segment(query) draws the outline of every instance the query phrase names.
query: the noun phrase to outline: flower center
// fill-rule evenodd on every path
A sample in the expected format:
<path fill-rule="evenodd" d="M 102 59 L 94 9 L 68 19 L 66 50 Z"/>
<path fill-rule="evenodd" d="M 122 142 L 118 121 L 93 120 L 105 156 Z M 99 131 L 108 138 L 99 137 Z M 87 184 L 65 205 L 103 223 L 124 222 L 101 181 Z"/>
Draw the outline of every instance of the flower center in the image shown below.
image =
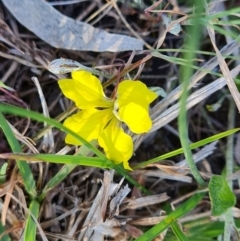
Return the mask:
<path fill-rule="evenodd" d="M 119 107 L 116 99 L 114 102 L 113 110 L 112 111 L 115 117 L 120 121 L 121 121 L 118 111 L 119 111 Z"/>

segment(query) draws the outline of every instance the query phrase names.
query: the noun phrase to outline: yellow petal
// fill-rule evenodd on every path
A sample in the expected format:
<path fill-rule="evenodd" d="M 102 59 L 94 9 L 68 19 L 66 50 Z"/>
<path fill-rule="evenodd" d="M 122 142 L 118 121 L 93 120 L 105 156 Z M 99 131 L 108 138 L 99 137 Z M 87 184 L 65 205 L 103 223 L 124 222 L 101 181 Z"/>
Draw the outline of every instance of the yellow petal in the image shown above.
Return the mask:
<path fill-rule="evenodd" d="M 99 140 L 99 145 L 103 148 L 106 154 L 106 156 L 116 164 L 123 162 L 124 168 L 127 169 L 132 170 L 129 166 L 128 161 L 131 157 L 133 153 L 133 142 L 131 137 L 125 133 L 120 125 L 120 122 L 114 117 L 109 123 L 108 125 L 103 131 L 99 137 L 98 142 Z"/>
<path fill-rule="evenodd" d="M 118 91 L 118 95 L 117 93 L 118 98 L 115 102 L 115 110 L 114 114 L 122 121 L 126 123 L 132 132 L 139 134 L 147 132 L 152 128 L 152 122 L 149 115 L 149 105 L 153 100 L 157 98 L 157 94 L 149 90 L 146 85 L 139 81 L 125 80 L 119 84 Z M 118 108 L 118 113 L 117 111 Z"/>
<path fill-rule="evenodd" d="M 83 109 L 87 109 L 95 107 L 110 107 L 112 104 L 112 100 L 106 97 L 103 91 L 102 86 L 100 80 L 89 72 L 85 71 L 75 71 L 73 72 L 72 73 L 72 79 L 63 79 L 58 81 L 58 83 L 64 95 L 75 103 L 78 108 Z"/>
<path fill-rule="evenodd" d="M 119 84 L 118 89 L 117 95 L 118 99 L 118 104 L 119 108 L 131 102 L 133 102 L 139 105 L 145 106 L 148 105 L 156 99 L 158 95 L 154 92 L 150 91 L 145 84 L 139 81 L 125 80 Z"/>
<path fill-rule="evenodd" d="M 149 116 L 148 106 L 146 107 L 139 105 L 136 104 L 132 102 L 128 104 L 119 109 L 118 116 L 119 114 L 119 119 L 126 123 L 130 130 L 134 133 L 139 134 L 147 132 L 151 129 L 152 125 L 152 121 L 150 117 Z"/>
<path fill-rule="evenodd" d="M 102 110 L 90 109 L 88 110 L 83 110 L 67 118 L 64 123 L 64 126 L 70 129 L 81 136 L 83 138 L 88 141 L 90 141 L 98 138 L 103 129 L 112 117 L 113 115 L 110 109 Z M 68 144 L 77 145 L 81 145 L 82 143 L 80 142 L 70 134 L 67 134 L 65 141 Z"/>

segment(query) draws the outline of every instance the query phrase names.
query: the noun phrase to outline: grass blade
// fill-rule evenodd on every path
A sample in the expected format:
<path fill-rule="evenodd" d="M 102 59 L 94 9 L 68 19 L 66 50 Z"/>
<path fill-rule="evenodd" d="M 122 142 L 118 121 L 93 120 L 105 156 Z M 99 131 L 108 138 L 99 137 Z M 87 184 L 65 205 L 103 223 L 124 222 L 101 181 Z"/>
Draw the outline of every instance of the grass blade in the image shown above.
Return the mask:
<path fill-rule="evenodd" d="M 201 201 L 205 194 L 206 193 L 199 193 L 195 194 L 189 199 L 170 214 L 162 221 L 158 224 L 153 227 L 146 232 L 140 237 L 137 239 L 135 240 L 137 241 L 141 241 L 152 240 L 171 225 L 176 222 L 176 220 L 184 215 L 190 211 Z"/>
<path fill-rule="evenodd" d="M 99 150 L 84 139 L 80 136 L 74 132 L 67 128 L 57 121 L 53 119 L 46 117 L 41 114 L 31 111 L 23 109 L 18 107 L 6 105 L 4 104 L 0 104 L 0 111 L 6 113 L 12 114 L 24 117 L 29 117 L 32 119 L 37 120 L 35 121 L 45 122 L 49 125 L 51 125 L 69 134 L 70 134 L 82 143 L 98 156 L 101 158 L 107 160 L 105 161 L 109 161 L 103 153 L 99 151 Z"/>
<path fill-rule="evenodd" d="M 35 181 L 32 174 L 30 167 L 28 163 L 24 161 L 17 161 L 17 165 L 22 176 L 24 185 L 26 190 L 32 199 L 33 198 L 37 195 Z M 11 129 L 7 122 L 1 112 L 0 115 L 0 125 L 4 133 L 13 152 L 21 152 L 21 147 L 19 143 Z"/>
<path fill-rule="evenodd" d="M 66 164 L 60 169 L 56 175 L 51 178 L 45 186 L 42 192 L 38 198 L 39 201 L 42 201 L 43 199 L 49 191 L 59 184 L 60 184 L 60 182 L 64 180 L 75 167 L 77 167 L 77 165 L 71 164 Z M 75 155 L 82 156 L 88 156 L 91 152 L 87 147 L 83 146 L 82 146 L 79 148 L 79 152 Z M 97 143 L 97 141 L 91 141 L 91 145 L 92 144 L 95 146 Z"/>
<path fill-rule="evenodd" d="M 185 236 L 183 232 L 179 226 L 177 222 L 173 223 L 171 226 L 172 230 L 178 239 L 178 240 L 183 241 L 189 241 L 189 239 Z"/>
<path fill-rule="evenodd" d="M 41 161 L 53 163 L 64 164 L 68 164 L 79 165 L 95 167 L 104 168 L 110 168 L 113 166 L 108 164 L 110 163 L 105 161 L 98 157 L 77 156 L 70 155 L 66 155 L 46 154 L 33 154 L 17 153 L 11 154 L 13 153 L 7 153 L 5 154 L 0 154 L 1 157 L 8 159 L 22 160 L 23 158 L 26 160 L 34 162 L 35 161 Z"/>
<path fill-rule="evenodd" d="M 31 214 L 29 214 L 27 219 L 25 228 L 24 233 L 24 240 L 27 241 L 35 241 L 36 239 L 36 221 L 34 221 L 38 218 L 39 213 L 39 209 L 40 205 L 39 204 L 36 200 L 32 200 L 29 207 L 29 210 Z M 32 214 L 35 218 L 35 220 L 33 219 Z"/>
<path fill-rule="evenodd" d="M 194 149 L 205 145 L 212 142 L 228 136 L 240 131 L 240 128 L 233 128 L 235 129 L 228 130 L 224 132 L 220 133 L 204 139 L 194 143 L 190 144 L 190 149 Z M 179 149 L 173 151 L 149 160 L 145 162 L 143 162 L 134 166 L 133 169 L 143 168 L 144 167 L 150 164 L 156 163 L 156 162 L 167 159 L 169 158 L 183 153 L 183 148 L 179 148 Z"/>
<path fill-rule="evenodd" d="M 199 172 L 195 163 L 193 159 L 191 150 L 189 146 L 188 130 L 187 117 L 186 105 L 188 94 L 188 88 L 190 77 L 193 71 L 191 66 L 184 66 L 181 70 L 181 74 L 182 86 L 183 90 L 180 101 L 180 108 L 178 120 L 180 140 L 186 160 L 193 176 L 200 185 L 205 186 L 205 182 Z M 196 55 L 193 51 L 198 48 L 200 41 L 201 32 L 200 17 L 196 15 L 196 19 L 194 20 L 195 24 L 190 26 L 189 29 L 190 36 L 195 36 L 186 42 L 186 45 L 190 51 L 184 54 L 184 58 L 190 62 L 194 59 Z M 198 1 L 197 3 L 196 13 L 201 14 L 203 10 L 204 6 L 204 1 Z"/>

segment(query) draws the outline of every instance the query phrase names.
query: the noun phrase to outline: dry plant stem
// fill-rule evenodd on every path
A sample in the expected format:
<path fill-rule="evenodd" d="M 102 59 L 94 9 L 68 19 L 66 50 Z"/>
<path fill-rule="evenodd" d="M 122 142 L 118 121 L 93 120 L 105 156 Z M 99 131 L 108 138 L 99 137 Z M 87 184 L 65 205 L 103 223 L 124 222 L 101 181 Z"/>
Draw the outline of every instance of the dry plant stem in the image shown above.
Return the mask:
<path fill-rule="evenodd" d="M 148 134 L 144 136 L 142 135 L 135 135 L 133 136 L 134 142 L 134 147 L 136 151 L 138 147 L 139 147 L 142 141 L 149 136 L 153 132 L 161 128 L 170 122 L 178 116 L 179 110 L 179 103 L 176 103 L 176 104 L 170 107 L 166 110 L 164 112 L 160 113 L 154 119 L 155 113 L 152 114 L 151 117 L 153 120 L 153 124 L 152 128 Z M 205 86 L 199 90 L 196 91 L 188 97 L 186 105 L 187 110 L 191 108 L 212 94 L 221 89 L 226 85 L 225 77 L 221 77 L 208 85 Z M 237 76 L 240 71 L 240 65 L 239 65 L 232 70 L 231 69 L 231 74 L 234 79 Z M 183 91 L 180 88 L 179 91 Z M 154 111 L 158 112 L 158 109 Z M 163 103 L 164 105 L 167 103 Z"/>
<path fill-rule="evenodd" d="M 52 153 L 54 150 L 54 140 L 53 136 L 52 129 L 48 129 L 50 130 L 44 134 L 43 141 L 43 147 L 42 147 L 44 151 L 48 153 Z M 36 77 L 32 77 L 32 80 L 36 86 L 38 91 L 39 96 L 43 111 L 43 115 L 46 117 L 50 117 L 46 101 L 44 95 L 42 91 L 42 89 L 37 78 Z M 46 125 L 48 124 L 44 123 L 44 127 L 48 126 Z"/>
<path fill-rule="evenodd" d="M 147 8 L 145 9 L 145 13 L 148 13 L 154 11 L 155 8 L 159 6 L 162 2 L 164 0 L 160 0 L 156 2 Z M 155 11 L 157 11 L 156 9 Z"/>
<path fill-rule="evenodd" d="M 6 94 L 7 95 L 14 100 L 15 100 L 25 107 L 27 110 L 28 108 L 28 107 L 26 103 L 19 98 L 17 97 L 8 90 L 4 89 L 5 88 L 0 87 L 0 90 Z M 24 129 L 21 134 L 24 135 L 25 135 L 25 134 L 27 131 L 29 127 L 30 123 L 30 118 L 27 118 L 27 123 Z M 15 92 L 14 88 L 13 91 Z"/>
<path fill-rule="evenodd" d="M 11 74 L 15 72 L 19 64 L 18 62 L 14 61 L 13 61 L 8 69 L 4 74 L 4 75 L 1 79 L 1 80 L 4 84 L 7 80 L 11 75 Z"/>
<path fill-rule="evenodd" d="M 163 33 L 160 37 L 158 41 L 157 48 L 158 50 L 161 47 L 165 39 L 168 32 L 172 29 L 174 25 L 180 23 L 184 21 L 188 18 L 187 14 L 186 16 L 184 16 L 180 18 L 177 20 L 171 22 Z"/>
<path fill-rule="evenodd" d="M 112 6 L 111 6 L 109 7 L 103 12 L 102 13 L 99 17 L 90 23 L 91 25 L 95 25 L 97 23 L 106 15 L 108 15 L 106 14 L 110 12 L 111 14 L 110 10 L 111 12 Z M 119 19 L 118 16 L 114 16 L 118 18 L 115 18 L 118 20 Z M 116 15 L 115 12 L 114 15 Z"/>
<path fill-rule="evenodd" d="M 7 54 L 1 51 L 0 52 L 0 56 L 7 59 L 11 59 L 26 66 L 32 67 L 35 68 L 44 68 L 41 66 L 35 65 L 30 62 L 23 59 L 10 54 Z"/>
<path fill-rule="evenodd" d="M 12 239 L 10 240 L 21 240 L 21 238 L 20 238 L 22 235 L 22 229 L 24 226 L 24 222 L 19 221 L 17 222 L 12 226 L 14 227 L 9 228 L 0 234 L 0 240 L 4 240 L 3 238 L 4 236 L 10 234 L 11 232 Z M 17 231 L 21 231 L 21 232 L 16 238 L 16 236 L 15 232 Z"/>
<path fill-rule="evenodd" d="M 134 174 L 144 176 L 142 177 L 149 178 L 153 178 L 151 177 L 158 178 L 159 180 L 159 181 L 163 179 L 178 181 L 179 182 L 192 183 L 192 178 L 188 176 L 183 175 L 179 175 L 171 173 L 167 173 L 166 171 L 160 170 L 148 170 L 143 169 L 134 171 Z M 180 167 L 179 168 L 178 166 L 179 170 L 181 170 Z M 185 171 L 187 170 L 184 170 L 182 167 L 183 171 Z M 150 166 L 152 165 L 147 165 Z M 158 166 L 157 167 L 158 169 Z"/>
<path fill-rule="evenodd" d="M 77 107 L 75 106 L 71 106 L 70 108 L 65 111 L 55 118 L 56 120 L 60 122 L 70 115 L 75 111 L 77 110 Z M 50 126 L 48 126 L 44 128 L 32 139 L 35 141 L 39 139 L 43 136 L 53 127 Z"/>
<path fill-rule="evenodd" d="M 4 227 L 6 223 L 7 213 L 11 199 L 11 196 L 10 196 L 13 192 L 15 184 L 16 186 L 17 175 L 17 171 L 16 167 L 15 167 L 12 172 L 11 175 L 11 179 L 10 177 L 9 184 L 11 184 L 7 187 L 9 187 L 9 189 L 6 194 L 5 196 L 3 208 L 1 214 L 1 222 Z"/>
<path fill-rule="evenodd" d="M 216 148 L 216 146 L 218 142 L 219 141 L 215 141 L 205 146 L 196 153 L 193 155 L 194 161 L 195 163 L 199 162 L 199 161 L 204 159 L 213 153 Z M 184 160 L 183 160 L 177 163 L 176 164 L 175 166 L 179 167 L 183 167 L 187 165 L 187 163 L 186 159 Z"/>
<path fill-rule="evenodd" d="M 98 22 L 112 9 L 111 2 L 108 2 L 106 3 L 102 6 L 90 16 L 85 20 L 85 22 L 91 24 L 91 25 L 95 25 Z M 96 17 L 99 15 L 101 15 L 97 18 Z M 95 17 L 96 19 L 94 20 L 93 20 Z M 90 22 L 91 21 L 93 22 Z"/>
<path fill-rule="evenodd" d="M 47 221 L 43 222 L 40 224 L 42 228 L 42 229 L 46 229 L 50 227 L 56 222 L 63 220 L 67 217 L 73 214 L 74 213 L 78 212 L 80 210 L 79 206 L 77 206 L 75 207 L 70 210 L 65 212 L 61 215 L 56 217 L 57 218 L 53 218 Z"/>
<path fill-rule="evenodd" d="M 121 209 L 121 211 L 127 209 L 135 209 L 140 208 L 142 207 L 151 205 L 164 202 L 168 200 L 169 200 L 170 197 L 166 194 L 168 193 L 160 193 L 162 194 L 158 194 L 144 197 L 140 197 L 135 199 L 135 198 L 129 201 L 129 202 L 126 206 Z"/>
<path fill-rule="evenodd" d="M 35 144 L 30 138 L 26 137 L 17 130 L 11 123 L 7 122 L 12 130 L 17 140 L 18 140 L 31 150 L 34 153 L 39 153 L 39 151 L 35 148 L 34 144 L 35 146 Z"/>
<path fill-rule="evenodd" d="M 152 118 L 156 118 L 166 107 L 175 101 L 181 96 L 182 92 L 182 87 L 181 85 L 175 89 L 165 98 L 153 107 L 153 113 Z M 212 70 L 214 68 L 218 65 L 218 60 L 216 56 L 208 61 L 202 66 L 202 70 L 201 69 L 199 70 L 191 77 L 188 89 L 190 89 L 207 74 L 207 71 L 208 70 Z M 239 48 L 240 46 L 240 35 L 237 39 L 224 47 L 220 51 L 222 55 L 229 55 Z M 202 71 L 204 70 L 206 70 L 206 71 Z"/>
<path fill-rule="evenodd" d="M 236 104 L 239 111 L 240 113 L 240 95 L 237 88 L 235 83 L 232 77 L 231 77 L 229 69 L 225 61 L 219 51 L 214 42 L 215 42 L 215 38 L 214 36 L 214 40 L 211 38 L 213 45 L 217 55 L 217 57 L 220 63 L 219 64 L 222 72 L 225 77 L 225 79 L 227 83 L 229 89 Z M 212 30 L 208 29 L 210 30 L 209 32 Z M 212 36 L 213 38 L 213 35 Z"/>
<path fill-rule="evenodd" d="M 107 81 L 103 83 L 103 87 L 104 89 L 116 81 L 118 77 L 119 78 L 122 77 L 131 71 L 135 69 L 139 66 L 145 63 L 153 57 L 151 55 L 147 55 L 142 59 L 140 60 L 135 63 L 131 64 L 129 67 L 125 68 L 124 67 L 124 71 L 123 69 L 118 76 L 114 76 L 110 79 Z"/>
<path fill-rule="evenodd" d="M 7 210 L 7 216 L 6 214 L 7 219 L 7 223 L 12 226 L 13 226 L 20 222 L 19 221 L 18 217 L 16 217 L 16 215 L 9 207 Z M 22 232 L 22 229 L 18 228 L 20 229 L 14 230 L 14 232 L 12 234 L 15 239 L 18 240 L 19 240 Z M 0 213 L 2 214 L 4 207 L 3 202 L 2 204 L 2 199 L 0 199 Z M 0 239 L 1 241 L 3 236 L 1 236 L 3 234 L 0 234 Z"/>
<path fill-rule="evenodd" d="M 229 90 L 230 91 L 235 102 L 240 113 L 240 95 L 237 88 L 235 83 L 232 77 L 231 76 L 229 69 L 222 55 L 218 49 L 216 45 L 215 37 L 215 33 L 213 28 L 209 27 L 207 27 L 207 30 L 213 46 L 216 53 L 217 58 L 219 63 L 219 66 L 224 76 L 228 86 Z M 207 7 L 206 7 L 206 11 L 207 15 L 209 15 Z M 207 4 L 205 5 L 207 6 Z"/>
<path fill-rule="evenodd" d="M 97 196 L 96 196 L 92 205 L 84 222 L 83 227 L 87 227 L 84 229 L 83 228 L 79 234 L 78 239 L 79 240 L 83 240 L 83 238 L 90 237 L 93 231 L 90 227 L 95 225 L 97 221 L 98 222 L 102 222 L 103 221 L 103 217 L 102 216 L 104 213 L 104 209 L 106 208 L 105 203 L 105 198 L 107 199 L 111 195 L 110 190 L 110 185 L 112 185 L 112 175 L 108 175 L 110 174 L 108 171 L 107 176 L 105 173 L 104 175 L 104 179 L 103 184 L 99 190 Z M 99 215 L 97 217 L 96 214 L 97 210 L 99 213 Z M 102 195 L 104 194 L 105 196 Z"/>
<path fill-rule="evenodd" d="M 77 239 L 69 238 L 68 235 L 64 234 L 53 233 L 45 231 L 46 232 L 44 232 L 47 237 L 48 237 L 47 241 L 52 240 L 60 240 L 69 241 L 73 241 L 74 239 L 74 241 Z"/>
<path fill-rule="evenodd" d="M 90 5 L 86 8 L 84 10 L 76 19 L 76 21 L 82 21 L 87 15 L 88 17 L 88 14 L 94 10 L 94 8 L 98 7 L 97 6 L 97 2 L 95 1 L 94 1 L 90 4 L 92 5 Z M 89 19 L 92 15 L 84 22 L 88 23 L 90 21 Z"/>
<path fill-rule="evenodd" d="M 116 0 L 111 0 L 111 2 L 113 6 L 118 14 L 120 18 L 123 22 L 125 25 L 135 37 L 141 40 L 148 49 L 153 49 L 152 46 L 151 46 L 141 38 L 141 37 L 137 32 L 132 29 L 132 28 L 126 20 L 122 14 L 116 3 Z"/>
<path fill-rule="evenodd" d="M 205 99 L 212 94 L 217 91 L 224 87 L 226 84 L 225 78 L 223 77 L 222 77 L 196 91 L 188 97 L 187 103 L 186 104 L 186 108 L 189 109 L 196 105 L 197 104 L 201 101 Z M 154 118 L 152 117 L 153 121 L 153 126 L 150 132 L 157 131 L 155 130 L 159 129 L 177 117 L 179 110 L 179 104 L 177 103 L 169 108 L 158 116 Z M 235 78 L 238 74 L 240 70 L 240 65 L 239 65 L 232 70 L 230 72 L 233 78 Z M 154 112 L 152 116 L 155 116 Z"/>
<path fill-rule="evenodd" d="M 44 241 L 48 241 L 47 237 L 46 237 L 44 232 L 38 221 L 25 205 L 26 204 L 24 204 L 17 199 L 16 197 L 11 194 L 7 194 L 10 195 L 12 199 L 18 203 L 24 210 L 27 215 L 31 215 L 31 217 L 34 221 L 35 222 L 39 232 L 41 235 L 42 240 Z"/>
<path fill-rule="evenodd" d="M 140 226 L 144 226 L 144 227 L 148 226 L 152 226 L 157 224 L 162 221 L 162 220 L 166 218 L 166 215 L 162 215 L 162 216 L 151 217 L 139 218 L 135 220 L 130 220 L 128 223 L 132 225 Z"/>
<path fill-rule="evenodd" d="M 234 156 L 233 152 L 234 142 L 234 135 L 230 135 L 227 139 L 226 158 L 225 157 L 226 163 L 226 178 L 230 177 L 233 173 L 233 166 L 234 160 L 233 156 Z M 231 233 L 234 229 L 235 224 L 234 226 L 233 211 L 231 207 L 225 214 L 224 223 L 224 241 L 230 241 L 231 239 Z M 235 105 L 234 101 L 230 98 L 229 99 L 229 104 L 228 123 L 228 129 L 233 129 L 235 126 L 235 113 L 236 115 Z M 228 180 L 228 185 L 232 191 L 233 187 L 232 180 Z"/>

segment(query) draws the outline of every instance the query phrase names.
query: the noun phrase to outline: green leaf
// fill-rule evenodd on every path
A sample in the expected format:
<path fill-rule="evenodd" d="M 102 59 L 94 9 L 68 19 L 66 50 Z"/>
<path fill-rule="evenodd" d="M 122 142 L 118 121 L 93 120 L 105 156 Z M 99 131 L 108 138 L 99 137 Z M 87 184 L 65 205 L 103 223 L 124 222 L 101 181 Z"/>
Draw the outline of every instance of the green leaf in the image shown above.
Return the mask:
<path fill-rule="evenodd" d="M 175 21 L 175 22 L 174 24 L 171 18 L 171 15 L 168 15 L 168 16 L 164 14 L 162 14 L 163 21 L 165 26 L 166 26 L 166 28 L 169 28 L 168 30 L 170 33 L 176 36 L 178 36 L 180 32 L 182 29 L 180 24 Z M 170 23 L 171 24 L 170 28 L 169 27 Z"/>
<path fill-rule="evenodd" d="M 225 178 L 221 176 L 213 176 L 210 181 L 209 184 L 209 192 L 212 208 L 212 215 L 217 216 L 218 216 L 224 213 L 230 208 L 234 206 L 236 202 L 236 198 L 234 194 L 231 190 Z"/>
<path fill-rule="evenodd" d="M 223 95 L 218 101 L 210 105 L 206 105 L 207 110 L 210 112 L 215 112 L 219 110 L 220 107 L 221 109 L 222 105 L 222 104 L 225 99 L 226 95 Z"/>
<path fill-rule="evenodd" d="M 35 241 L 36 239 L 36 220 L 33 219 L 33 215 L 35 219 L 37 219 L 39 214 L 39 204 L 36 200 L 32 200 L 29 207 L 30 214 L 29 214 L 27 219 L 25 228 L 24 233 L 24 240 L 31 241 Z"/>
<path fill-rule="evenodd" d="M 195 194 L 189 199 L 184 203 L 182 204 L 175 210 L 170 214 L 162 221 L 150 229 L 137 239 L 135 240 L 137 241 L 141 241 L 152 240 L 156 237 L 162 232 L 168 228 L 169 226 L 174 224 L 177 220 L 178 219 L 190 211 L 201 201 L 205 194 L 205 192 L 203 193 L 197 193 Z"/>
<path fill-rule="evenodd" d="M 154 92 L 159 96 L 165 98 L 167 95 L 164 89 L 160 87 L 154 86 L 153 87 L 149 87 L 149 91 L 150 90 Z"/>

